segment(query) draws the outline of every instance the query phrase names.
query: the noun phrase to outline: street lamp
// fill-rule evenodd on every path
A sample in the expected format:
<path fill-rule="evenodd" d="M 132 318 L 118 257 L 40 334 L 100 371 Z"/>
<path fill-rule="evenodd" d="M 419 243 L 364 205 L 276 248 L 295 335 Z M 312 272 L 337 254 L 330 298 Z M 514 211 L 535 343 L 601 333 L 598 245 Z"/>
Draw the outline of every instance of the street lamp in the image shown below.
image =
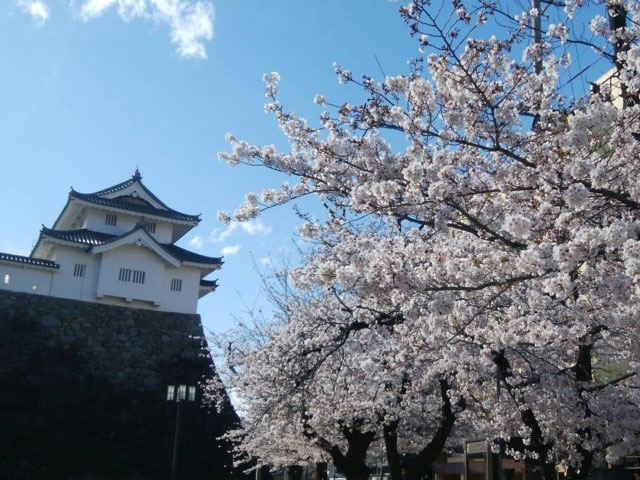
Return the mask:
<path fill-rule="evenodd" d="M 174 402 L 177 404 L 176 425 L 175 429 L 174 446 L 171 475 L 171 480 L 178 480 L 178 458 L 181 418 L 181 403 L 186 401 L 191 402 L 195 402 L 196 391 L 196 387 L 183 384 L 177 385 L 168 385 L 166 398 L 167 402 Z"/>

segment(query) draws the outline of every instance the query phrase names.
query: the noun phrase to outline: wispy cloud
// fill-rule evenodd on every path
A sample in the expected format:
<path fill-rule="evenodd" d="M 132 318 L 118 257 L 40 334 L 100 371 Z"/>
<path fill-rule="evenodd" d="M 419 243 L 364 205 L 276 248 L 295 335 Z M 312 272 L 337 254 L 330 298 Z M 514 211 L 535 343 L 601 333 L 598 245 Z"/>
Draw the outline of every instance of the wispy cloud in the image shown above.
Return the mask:
<path fill-rule="evenodd" d="M 49 17 L 49 9 L 47 5 L 43 0 L 17 0 L 17 4 L 23 11 L 31 16 L 36 26 L 40 27 L 45 24 Z"/>
<path fill-rule="evenodd" d="M 232 245 L 223 247 L 220 253 L 224 256 L 229 256 L 237 254 L 240 250 L 241 249 L 241 245 L 237 244 L 238 245 Z"/>
<path fill-rule="evenodd" d="M 229 238 L 233 232 L 237 229 L 238 225 L 237 223 L 232 223 L 227 226 L 224 230 L 219 228 L 212 230 L 208 237 L 211 242 L 215 243 L 222 242 Z"/>
<path fill-rule="evenodd" d="M 230 237 L 233 233 L 239 229 L 251 236 L 262 235 L 266 235 L 272 232 L 273 228 L 269 225 L 265 225 L 259 218 L 244 222 L 234 222 L 228 225 L 224 230 L 220 229 L 214 229 L 209 236 L 209 240 L 214 243 L 223 242 Z"/>
<path fill-rule="evenodd" d="M 272 261 L 271 257 L 266 256 L 261 258 L 260 259 L 259 261 L 261 265 L 265 266 L 269 266 L 273 265 L 273 261 Z"/>
<path fill-rule="evenodd" d="M 272 229 L 271 225 L 265 225 L 260 219 L 250 220 L 251 221 L 242 222 L 239 224 L 243 231 L 250 235 L 265 235 L 271 233 Z"/>
<path fill-rule="evenodd" d="M 206 58 L 207 54 L 204 44 L 213 38 L 214 9 L 212 4 L 207 0 L 72 0 L 72 4 L 80 18 L 86 21 L 99 17 L 113 7 L 122 19 L 127 22 L 137 18 L 149 19 L 169 26 L 171 39 L 176 46 L 178 54 L 183 57 Z M 29 0 L 33 3 L 38 2 L 42 4 L 42 0 Z"/>
<path fill-rule="evenodd" d="M 196 249 L 200 249 L 203 247 L 204 243 L 204 239 L 201 235 L 197 235 L 190 240 L 189 239 L 188 245 Z"/>

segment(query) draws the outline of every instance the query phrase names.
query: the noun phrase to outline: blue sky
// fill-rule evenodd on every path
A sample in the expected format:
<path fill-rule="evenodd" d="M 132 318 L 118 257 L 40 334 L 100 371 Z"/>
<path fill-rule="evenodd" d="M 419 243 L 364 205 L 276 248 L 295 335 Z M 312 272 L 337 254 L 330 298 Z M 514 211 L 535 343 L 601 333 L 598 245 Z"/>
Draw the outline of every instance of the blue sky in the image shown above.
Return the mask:
<path fill-rule="evenodd" d="M 234 210 L 246 192 L 280 184 L 284 179 L 260 169 L 230 167 L 216 159 L 217 152 L 229 149 L 224 137 L 227 131 L 251 142 L 287 146 L 273 119 L 264 113 L 263 72 L 280 71 L 282 100 L 294 112 L 315 120 L 322 110 L 311 101 L 317 92 L 335 100 L 353 99 L 354 89 L 338 85 L 331 65 L 335 61 L 357 73 L 378 73 L 376 55 L 388 74 L 406 72 L 406 58 L 418 52 L 397 12 L 399 4 L 385 0 L 265 1 L 214 0 L 205 12 L 212 23 L 212 38 L 207 40 L 200 19 L 189 21 L 150 8 L 143 16 L 119 16 L 116 0 L 92 0 L 93 6 L 105 8 L 92 16 L 82 15 L 82 0 L 4 0 L 0 9 L 0 109 L 0 159 L 3 168 L 0 183 L 5 207 L 0 210 L 0 251 L 28 254 L 42 224 L 50 227 L 66 201 L 70 186 L 87 193 L 126 180 L 139 165 L 145 184 L 170 206 L 186 213 L 202 213 L 203 221 L 179 243 L 186 248 L 196 235 L 201 238 L 200 254 L 219 255 L 225 247 L 232 252 L 219 274 L 220 288 L 202 300 L 199 309 L 206 328 L 224 330 L 243 309 L 242 301 L 260 304 L 260 281 L 252 262 L 293 251 L 297 219 L 289 206 L 267 213 L 251 228 L 237 228 L 220 238 L 225 227 L 216 220 L 217 210 Z M 194 5 L 194 1 L 181 0 L 173 4 Z M 184 40 L 172 42 L 172 34 Z"/>
<path fill-rule="evenodd" d="M 281 99 L 286 108 L 313 120 L 322 112 L 311 100 L 319 92 L 335 103 L 357 99 L 358 91 L 338 84 L 331 65 L 335 61 L 358 76 L 365 73 L 381 77 L 376 57 L 388 76 L 407 72 L 406 59 L 419 53 L 397 11 L 400 3 L 378 0 L 4 0 L 0 9 L 0 160 L 3 164 L 0 182 L 5 208 L 0 209 L 0 251 L 28 254 L 42 224 L 50 227 L 65 203 L 70 186 L 86 193 L 126 180 L 139 165 L 145 184 L 170 206 L 186 213 L 201 213 L 204 221 L 179 243 L 206 255 L 219 255 L 226 249 L 226 262 L 219 274 L 220 288 L 199 303 L 205 327 L 218 331 L 228 328 L 245 303 L 261 305 L 260 280 L 253 267 L 267 257 L 293 254 L 297 219 L 289 206 L 267 212 L 258 223 L 229 231 L 215 219 L 218 210 L 234 211 L 247 192 L 278 185 L 285 179 L 259 168 L 233 168 L 217 160 L 216 152 L 229 150 L 224 136 L 228 132 L 252 143 L 287 146 L 272 117 L 265 115 L 262 73 L 276 71 L 281 73 Z"/>

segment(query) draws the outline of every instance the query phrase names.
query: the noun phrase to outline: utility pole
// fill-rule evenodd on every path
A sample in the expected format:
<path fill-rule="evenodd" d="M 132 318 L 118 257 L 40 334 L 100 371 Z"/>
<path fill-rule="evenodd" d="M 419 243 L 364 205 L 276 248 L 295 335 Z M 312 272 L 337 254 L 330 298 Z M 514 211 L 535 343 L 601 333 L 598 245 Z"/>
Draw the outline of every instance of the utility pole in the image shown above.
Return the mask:
<path fill-rule="evenodd" d="M 172 464 L 171 476 L 171 480 L 178 480 L 178 459 L 179 445 L 180 425 L 180 421 L 181 417 L 180 412 L 180 407 L 181 403 L 179 400 L 177 403 L 177 409 L 176 424 L 174 442 L 174 448 Z"/>
<path fill-rule="evenodd" d="M 176 402 L 176 418 L 173 455 L 171 471 L 171 480 L 178 480 L 179 476 L 179 455 L 181 424 L 181 403 L 186 402 L 195 402 L 196 394 L 196 386 L 188 386 L 184 384 L 178 385 L 168 385 L 166 398 L 167 402 Z"/>
<path fill-rule="evenodd" d="M 542 42 L 542 30 L 541 17 L 542 13 L 540 5 L 540 0 L 532 0 L 532 7 L 537 13 L 533 20 L 533 24 L 534 44 L 539 46 Z M 538 58 L 535 63 L 535 73 L 538 74 L 542 72 L 542 62 L 540 58 Z"/>

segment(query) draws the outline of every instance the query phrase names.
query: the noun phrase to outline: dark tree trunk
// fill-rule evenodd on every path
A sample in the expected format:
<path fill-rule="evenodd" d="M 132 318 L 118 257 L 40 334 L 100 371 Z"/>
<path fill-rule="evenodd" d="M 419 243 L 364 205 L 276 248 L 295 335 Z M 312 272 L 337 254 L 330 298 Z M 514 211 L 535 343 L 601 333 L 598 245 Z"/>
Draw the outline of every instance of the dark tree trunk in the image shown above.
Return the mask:
<path fill-rule="evenodd" d="M 556 480 L 556 476 L 555 465 L 547 462 L 548 456 L 553 444 L 546 442 L 534 412 L 529 408 L 520 411 L 520 417 L 523 424 L 529 428 L 531 432 L 530 443 L 526 448 L 535 452 L 538 456 L 538 460 L 528 460 L 527 465 L 528 472 L 527 480 Z M 510 363 L 503 350 L 494 353 L 494 363 L 498 369 L 499 377 L 504 384 L 508 393 L 515 399 L 513 393 L 513 386 L 506 380 L 512 376 Z M 517 450 L 524 449 L 524 445 L 520 445 L 516 444 L 510 444 L 510 447 Z"/>
<path fill-rule="evenodd" d="M 285 480 L 302 480 L 303 471 L 303 467 L 298 465 L 291 465 L 293 466 L 288 466 L 285 471 Z"/>
<path fill-rule="evenodd" d="M 428 444 L 419 452 L 413 455 L 400 455 L 397 446 L 397 434 L 398 420 L 384 427 L 383 431 L 391 480 L 418 480 L 422 478 L 442 451 L 456 419 L 456 413 L 453 409 L 448 393 L 452 387 L 444 378 L 440 382 L 440 389 L 442 404 L 440 423 L 436 432 Z M 462 410 L 466 405 L 462 398 L 458 403 L 457 407 Z"/>
<path fill-rule="evenodd" d="M 313 476 L 313 480 L 328 480 L 327 462 L 319 462 L 315 464 L 315 466 Z"/>
<path fill-rule="evenodd" d="M 422 466 L 418 460 L 417 456 L 412 455 L 410 456 L 405 456 L 403 464 L 403 472 L 404 480 L 420 480 L 423 475 L 423 470 Z"/>
<path fill-rule="evenodd" d="M 578 358 L 574 369 L 577 388 L 580 393 L 584 391 L 587 384 L 592 381 L 592 352 L 593 344 L 579 346 Z M 578 444 L 577 449 L 582 458 L 579 468 L 571 467 L 567 470 L 566 480 L 586 480 L 591 468 L 593 460 L 593 452 L 583 448 L 581 444 Z M 578 431 L 578 436 L 586 441 L 591 440 L 592 434 L 591 428 L 586 427 Z M 587 400 L 581 400 L 580 404 L 583 409 L 585 418 L 591 417 L 591 411 Z"/>
<path fill-rule="evenodd" d="M 334 458 L 334 463 L 338 469 L 344 472 L 347 480 L 367 480 L 369 477 L 369 470 L 366 461 L 367 452 L 370 445 L 375 438 L 375 432 L 369 432 L 363 433 L 357 429 L 343 429 L 343 433 L 348 442 L 348 450 L 346 455 L 341 455 L 340 464 L 336 463 L 336 458 Z"/>
<path fill-rule="evenodd" d="M 305 430 L 305 436 L 309 439 L 314 441 L 318 447 L 322 449 L 331 456 L 334 466 L 340 471 L 344 473 L 347 480 L 367 480 L 369 476 L 369 471 L 366 462 L 367 452 L 376 435 L 374 431 L 363 432 L 356 426 L 342 428 L 341 433 L 347 441 L 348 447 L 346 454 L 342 452 L 339 446 L 332 443 L 317 433 L 312 427 L 309 422 L 310 418 L 303 415 Z"/>
<path fill-rule="evenodd" d="M 528 480 L 557 480 L 557 473 L 554 464 L 539 461 L 530 459 L 525 460 L 525 478 Z"/>
<path fill-rule="evenodd" d="M 398 421 L 395 421 L 383 427 L 383 432 L 386 454 L 390 472 L 390 480 L 402 480 L 403 476 L 401 458 L 397 446 L 397 431 Z"/>

